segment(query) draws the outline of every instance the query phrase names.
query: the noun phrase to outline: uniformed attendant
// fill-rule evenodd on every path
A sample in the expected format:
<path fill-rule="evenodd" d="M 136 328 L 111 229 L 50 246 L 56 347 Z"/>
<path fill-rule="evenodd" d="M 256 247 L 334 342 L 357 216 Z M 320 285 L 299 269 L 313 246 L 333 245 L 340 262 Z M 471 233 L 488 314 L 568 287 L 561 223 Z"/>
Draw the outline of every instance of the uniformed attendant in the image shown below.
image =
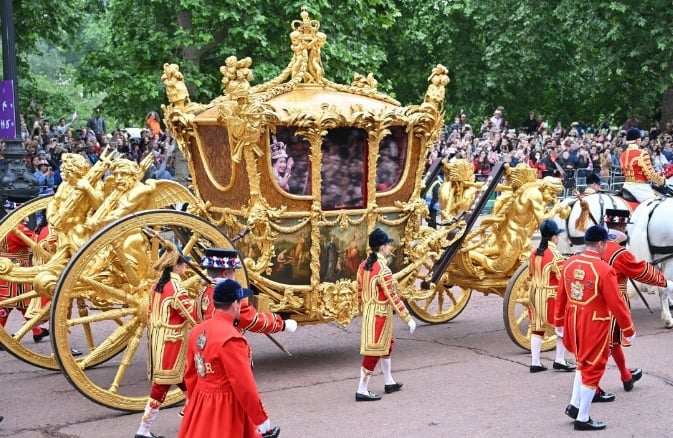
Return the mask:
<path fill-rule="evenodd" d="M 557 335 L 563 337 L 564 344 L 569 351 L 575 354 L 578 368 L 575 376 L 570 403 L 566 408 L 565 414 L 575 419 L 574 426 L 575 430 L 600 430 L 606 427 L 605 423 L 593 420 L 588 414 L 600 380 L 605 371 L 609 352 L 611 321 L 614 316 L 629 343 L 635 335 L 635 329 L 628 308 L 619 293 L 615 270 L 601 259 L 607 247 L 608 233 L 604 227 L 594 226 L 587 229 L 584 236 L 586 247 L 583 253 L 571 257 L 566 260 L 558 290 L 555 312 L 555 323 Z"/>
<path fill-rule="evenodd" d="M 556 248 L 560 234 L 564 232 L 553 220 L 544 220 L 540 225 L 541 240 L 539 246 L 530 254 L 529 269 L 531 281 L 529 294 L 531 314 L 530 322 L 532 331 L 531 338 L 531 359 L 530 372 L 535 373 L 548 370 L 540 361 L 541 348 L 546 330 L 553 330 L 554 324 L 554 313 L 556 294 L 564 259 Z M 565 349 L 562 338 L 558 336 L 556 346 L 556 356 L 552 369 L 570 372 L 575 370 L 577 366 L 565 360 Z"/>
<path fill-rule="evenodd" d="M 641 141 L 641 133 L 639 129 L 635 128 L 630 128 L 626 134 L 626 140 L 627 146 L 620 156 L 620 161 L 621 171 L 625 178 L 623 189 L 631 193 L 639 203 L 656 196 L 650 184 L 651 183 L 661 186 L 665 184 L 665 180 L 663 176 L 656 173 L 652 165 L 649 153 L 647 151 L 640 149 Z"/>
<path fill-rule="evenodd" d="M 392 240 L 381 228 L 376 228 L 369 236 L 369 245 L 371 252 L 366 260 L 359 265 L 357 276 L 357 287 L 359 300 L 362 304 L 362 319 L 360 353 L 363 357 L 358 389 L 355 395 L 355 401 L 374 401 L 382 399 L 380 395 L 370 392 L 368 386 L 371 375 L 380 360 L 385 383 L 384 388 L 385 393 L 392 393 L 400 390 L 403 385 L 393 379 L 391 372 L 391 355 L 394 343 L 394 339 L 392 334 L 393 312 L 396 312 L 403 321 L 408 324 L 411 333 L 415 331 L 416 323 L 411 317 L 404 303 L 394 289 L 392 273 L 387 265 L 385 257 L 390 254 Z"/>
<path fill-rule="evenodd" d="M 187 367 L 184 380 L 190 396 L 179 432 L 178 437 L 189 438 L 208 438 L 233 437 L 242 438 L 277 437 L 280 431 L 279 426 L 271 430 L 269 417 L 259 395 L 252 371 L 251 350 L 245 338 L 237 327 L 243 300 L 252 295 L 250 290 L 242 287 L 236 280 L 226 279 L 217 284 L 213 291 L 214 315 L 193 328 L 189 336 L 187 352 Z"/>
<path fill-rule="evenodd" d="M 168 392 L 172 385 L 177 385 L 181 390 L 186 391 L 183 377 L 186 366 L 186 341 L 189 329 L 195 324 L 194 315 L 194 302 L 181 283 L 181 276 L 185 273 L 188 259 L 180 254 L 179 250 L 167 241 L 162 255 L 153 268 L 161 273 L 159 280 L 155 283 L 150 294 L 148 310 L 148 338 L 149 350 L 148 372 L 152 385 L 150 395 L 135 438 L 158 437 L 150 429 Z"/>
<path fill-rule="evenodd" d="M 197 306 L 197 315 L 200 322 L 212 316 L 215 310 L 212 297 L 215 284 L 226 279 L 235 280 L 236 272 L 242 267 L 238 252 L 234 249 L 212 247 L 207 249 L 201 260 L 201 267 L 206 269 L 208 276 L 213 280 L 201 294 Z M 297 321 L 290 319 L 283 320 L 280 315 L 270 312 L 257 312 L 255 308 L 249 304 L 248 299 L 246 298 L 241 301 L 241 307 L 239 321 L 239 329 L 260 333 L 271 334 L 283 331 L 294 333 L 297 327 Z"/>
<path fill-rule="evenodd" d="M 610 228 L 608 233 L 616 237 L 608 242 L 603 259 L 615 269 L 619 286 L 619 293 L 626 304 L 630 309 L 630 302 L 627 290 L 627 280 L 629 279 L 652 286 L 673 288 L 673 282 L 667 280 L 662 272 L 651 264 L 643 260 L 638 260 L 633 253 L 626 248 L 627 237 L 625 233 L 630 217 L 630 211 L 623 209 L 606 209 L 605 216 L 605 223 Z M 634 383 L 642 377 L 644 371 L 640 368 L 628 369 L 622 345 L 629 346 L 617 322 L 613 319 L 610 351 L 613 359 L 619 370 L 622 383 L 625 391 L 632 391 Z"/>

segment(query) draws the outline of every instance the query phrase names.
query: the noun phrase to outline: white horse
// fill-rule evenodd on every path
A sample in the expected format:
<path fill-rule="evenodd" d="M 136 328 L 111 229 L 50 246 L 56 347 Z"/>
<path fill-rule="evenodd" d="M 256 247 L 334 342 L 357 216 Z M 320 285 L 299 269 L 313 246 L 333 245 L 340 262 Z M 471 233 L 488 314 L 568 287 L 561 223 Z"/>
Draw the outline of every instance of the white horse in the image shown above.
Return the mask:
<path fill-rule="evenodd" d="M 659 197 L 641 203 L 636 209 L 631 218 L 632 224 L 628 226 L 627 230 L 630 237 L 629 248 L 637 258 L 650 261 L 659 259 L 663 260 L 656 265 L 664 274 L 667 279 L 673 279 L 673 225 L 670 220 L 673 215 L 673 198 L 663 198 Z M 662 306 L 661 317 L 667 328 L 673 329 L 673 318 L 669 307 L 673 304 L 669 291 L 665 288 L 658 288 Z M 671 258 L 663 259 L 667 256 L 672 256 Z"/>
<path fill-rule="evenodd" d="M 584 248 L 584 242 L 583 238 L 585 230 L 592 225 L 602 225 L 606 209 L 630 209 L 630 206 L 621 198 L 607 193 L 596 193 L 579 198 L 568 198 L 562 202 L 572 209 L 567 219 L 562 219 L 558 216 L 553 219 L 561 227 L 567 231 L 560 236 L 557 248 L 563 255 L 569 255 L 581 252 Z M 668 225 L 673 214 L 673 198 L 666 198 L 666 206 L 658 207 L 655 211 L 653 216 L 654 222 L 650 222 L 649 228 L 651 232 L 647 233 L 649 213 L 654 207 L 653 201 L 648 201 L 640 205 L 633 214 L 631 220 L 632 224 L 627 230 L 630 237 L 628 247 L 638 259 L 651 261 L 668 253 L 673 253 L 673 226 Z M 673 320 L 669 306 L 673 302 L 665 288 L 657 288 L 662 302 L 661 317 L 667 328 L 673 328 Z M 673 258 L 664 261 L 657 267 L 663 272 L 667 279 L 673 279 Z M 663 248 L 655 248 L 653 252 L 647 240 L 661 242 L 660 246 L 670 246 L 667 251 Z M 633 285 L 630 281 L 626 284 L 630 295 L 636 294 Z M 663 202 L 657 200 L 657 205 Z M 669 222 L 665 219 L 668 214 Z"/>
<path fill-rule="evenodd" d="M 553 219 L 559 227 L 567 231 L 561 234 L 557 248 L 562 254 L 567 255 L 575 254 L 583 251 L 584 247 L 584 234 L 587 228 L 594 225 L 601 225 L 604 223 L 605 211 L 608 209 L 630 209 L 627 203 L 621 198 L 608 193 L 595 193 L 579 198 L 573 197 L 565 199 L 562 204 L 570 207 L 570 214 L 565 220 L 557 216 Z"/>

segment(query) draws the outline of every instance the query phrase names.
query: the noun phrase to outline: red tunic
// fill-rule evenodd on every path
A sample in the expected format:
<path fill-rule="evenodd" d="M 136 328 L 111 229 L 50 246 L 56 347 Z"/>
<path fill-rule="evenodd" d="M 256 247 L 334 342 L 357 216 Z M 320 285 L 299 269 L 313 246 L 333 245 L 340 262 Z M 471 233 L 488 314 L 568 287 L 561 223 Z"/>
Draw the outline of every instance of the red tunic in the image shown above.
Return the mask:
<path fill-rule="evenodd" d="M 31 266 L 30 253 L 30 247 L 12 231 L 7 234 L 6 238 L 0 241 L 0 257 L 5 257 L 10 259 L 15 263 L 19 264 L 19 266 L 27 267 Z M 33 288 L 31 283 L 17 283 L 0 280 L 0 299 L 7 299 L 12 298 L 29 291 Z M 19 224 L 16 228 L 31 239 L 36 240 L 36 234 L 23 224 Z M 12 307 L 24 309 L 29 304 L 29 299 Z"/>
<path fill-rule="evenodd" d="M 281 316 L 271 312 L 258 313 L 254 307 L 249 305 L 248 298 L 241 300 L 241 307 L 239 321 L 239 329 L 258 333 L 271 334 L 279 332 L 284 329 L 284 322 Z M 215 312 L 213 297 L 214 285 L 209 285 L 201 294 L 197 317 L 200 322 L 210 318 Z M 221 278 L 214 280 L 217 282 L 222 280 Z"/>
<path fill-rule="evenodd" d="M 366 356 L 385 356 L 389 354 L 392 340 L 393 311 L 397 312 L 402 320 L 407 324 L 411 318 L 404 303 L 394 289 L 392 273 L 388 267 L 383 256 L 378 255 L 378 259 L 373 265 L 371 271 L 365 271 L 366 260 L 361 263 L 358 269 L 357 280 L 358 297 L 363 309 L 362 313 L 361 340 L 360 354 Z"/>
<path fill-rule="evenodd" d="M 588 249 L 583 253 L 573 256 L 566 260 L 556 299 L 555 320 L 555 327 L 564 327 L 564 346 L 577 357 L 578 370 L 582 372 L 582 383 L 588 386 L 597 387 L 606 365 L 609 351 L 611 320 L 613 316 L 622 329 L 625 336 L 632 336 L 635 332 L 628 308 L 618 292 L 618 286 L 615 270 L 602 260 L 596 251 Z"/>
<path fill-rule="evenodd" d="M 607 263 L 615 269 L 620 293 L 628 307 L 630 307 L 630 303 L 627 291 L 627 280 L 629 279 L 654 286 L 665 287 L 667 282 L 666 278 L 663 273 L 651 264 L 643 260 L 637 260 L 633 254 L 617 242 L 613 241 L 609 241 L 603 258 Z M 622 336 L 618 324 L 613 323 L 613 335 L 612 339 L 613 343 L 623 343 Z"/>
<path fill-rule="evenodd" d="M 161 293 L 155 291 L 156 283 L 152 288 L 148 310 L 149 314 L 148 332 L 150 348 L 149 372 L 153 383 L 163 385 L 178 384 L 182 382 L 185 368 L 185 356 L 186 346 L 184 342 L 187 337 L 189 329 L 194 325 L 194 303 L 182 285 L 178 274 L 172 273 L 170 281 L 165 284 Z"/>
<path fill-rule="evenodd" d="M 646 183 L 650 181 L 658 185 L 663 185 L 665 181 L 664 177 L 656 173 L 651 163 L 650 156 L 646 151 L 639 149 L 638 145 L 634 143 L 628 145 L 627 149 L 621 154 L 620 159 L 621 170 L 625 178 L 625 182 L 635 182 Z"/>
<path fill-rule="evenodd" d="M 233 326 L 233 317 L 224 312 L 218 311 L 210 318 L 194 327 L 189 336 L 185 377 L 189 398 L 178 436 L 186 438 L 218 438 L 222 437 L 253 438 L 262 436 L 256 431 L 256 426 L 263 423 L 268 417 L 259 395 L 252 371 L 251 350 L 243 335 Z M 203 375 L 199 375 L 195 359 L 196 352 L 200 352 L 203 359 Z M 205 340 L 205 345 L 199 350 L 199 337 Z"/>
<path fill-rule="evenodd" d="M 554 242 L 549 241 L 548 246 L 541 257 L 536 254 L 537 249 L 533 250 L 530 256 L 529 269 L 531 280 L 529 298 L 530 307 L 532 311 L 531 320 L 532 331 L 543 331 L 548 328 L 553 328 L 555 303 L 556 293 L 563 266 L 564 258 L 558 251 Z"/>

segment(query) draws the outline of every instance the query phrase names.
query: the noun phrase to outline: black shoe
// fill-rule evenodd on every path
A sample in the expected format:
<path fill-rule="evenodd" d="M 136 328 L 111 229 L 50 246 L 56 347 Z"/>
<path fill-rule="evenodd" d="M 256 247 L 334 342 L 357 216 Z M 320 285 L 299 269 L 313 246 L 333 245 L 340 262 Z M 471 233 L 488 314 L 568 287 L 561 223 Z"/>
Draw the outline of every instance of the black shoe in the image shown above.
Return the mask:
<path fill-rule="evenodd" d="M 590 418 L 586 422 L 575 420 L 574 425 L 574 429 L 582 431 L 593 430 L 602 430 L 606 428 L 606 424 L 602 422 L 593 420 Z"/>
<path fill-rule="evenodd" d="M 0 416 L 0 421 L 1 423 L 4 418 L 3 416 Z"/>
<path fill-rule="evenodd" d="M 573 419 L 576 419 L 578 415 L 579 411 L 579 409 L 573 405 L 572 404 L 568 404 L 565 410 L 565 414 L 569 417 Z"/>
<path fill-rule="evenodd" d="M 281 427 L 277 426 L 263 434 L 262 435 L 263 438 L 278 438 L 280 433 L 280 428 Z"/>
<path fill-rule="evenodd" d="M 71 349 L 71 353 L 73 357 L 77 357 L 82 356 L 83 353 L 79 350 L 72 348 Z"/>
<path fill-rule="evenodd" d="M 366 394 L 361 394 L 356 392 L 355 396 L 355 400 L 359 402 L 360 401 L 377 401 L 381 399 L 381 395 L 378 395 L 371 392 L 369 392 Z"/>
<path fill-rule="evenodd" d="M 536 373 L 544 371 L 548 370 L 546 369 L 548 368 L 542 365 L 531 365 L 530 368 L 530 373 Z"/>
<path fill-rule="evenodd" d="M 615 400 L 616 398 L 615 394 L 607 393 L 603 390 L 601 388 L 594 396 L 592 401 L 595 402 L 611 402 Z"/>
<path fill-rule="evenodd" d="M 49 329 L 44 328 L 40 329 L 42 330 L 40 334 L 38 335 L 33 335 L 33 339 L 35 343 L 37 343 L 41 342 L 43 338 L 48 337 L 50 334 L 48 330 Z"/>
<path fill-rule="evenodd" d="M 395 383 L 390 385 L 386 384 L 384 387 L 385 393 L 388 394 L 398 391 L 400 391 L 403 385 L 402 383 Z"/>
<path fill-rule="evenodd" d="M 565 363 L 560 363 L 555 361 L 553 364 L 553 369 L 556 370 L 564 371 L 569 372 L 575 371 L 577 367 L 576 365 L 565 361 Z"/>
<path fill-rule="evenodd" d="M 634 383 L 642 378 L 643 372 L 644 371 L 640 368 L 635 368 L 637 369 L 631 370 L 631 372 L 632 376 L 630 380 L 626 381 L 623 382 L 623 386 L 625 391 L 630 391 L 634 388 Z"/>

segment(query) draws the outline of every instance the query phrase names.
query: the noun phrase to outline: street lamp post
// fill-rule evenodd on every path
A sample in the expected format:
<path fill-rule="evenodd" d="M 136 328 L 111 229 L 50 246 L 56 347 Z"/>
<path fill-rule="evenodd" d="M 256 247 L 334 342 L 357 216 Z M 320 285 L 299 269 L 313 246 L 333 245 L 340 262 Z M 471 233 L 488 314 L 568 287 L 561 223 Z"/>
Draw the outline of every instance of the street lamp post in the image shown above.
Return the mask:
<path fill-rule="evenodd" d="M 16 202 L 24 202 L 37 196 L 39 192 L 38 181 L 29 171 L 26 165 L 25 153 L 21 140 L 20 115 L 18 93 L 18 80 L 12 0 L 0 0 L 0 27 L 2 34 L 3 71 L 4 85 L 12 88 L 11 92 L 2 93 L 6 96 L 12 95 L 12 102 L 0 101 L 1 108 L 7 108 L 10 104 L 14 111 L 13 117 L 8 118 L 5 123 L 13 124 L 14 130 L 5 131 L 14 135 L 5 139 L 6 147 L 3 153 L 4 159 L 4 167 L 0 172 L 0 201 L 10 200 Z"/>

